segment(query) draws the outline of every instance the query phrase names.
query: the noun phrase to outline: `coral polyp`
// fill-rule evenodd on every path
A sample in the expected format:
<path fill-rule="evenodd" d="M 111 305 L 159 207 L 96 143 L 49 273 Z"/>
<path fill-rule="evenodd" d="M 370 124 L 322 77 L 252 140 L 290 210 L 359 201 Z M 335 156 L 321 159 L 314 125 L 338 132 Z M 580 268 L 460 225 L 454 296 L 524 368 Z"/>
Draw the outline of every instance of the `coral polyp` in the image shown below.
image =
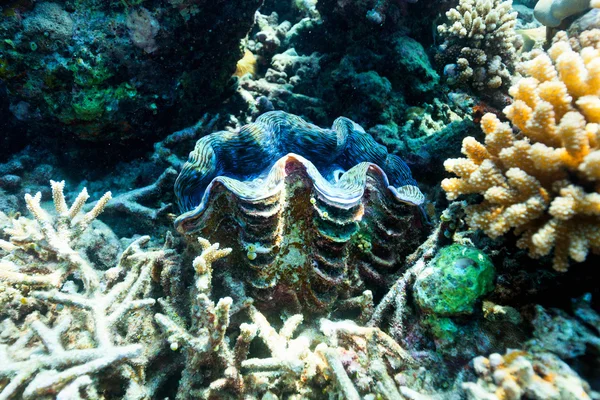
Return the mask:
<path fill-rule="evenodd" d="M 174 222 L 181 233 L 198 233 L 234 249 L 235 265 L 249 265 L 241 272 L 236 272 L 255 289 L 272 289 L 285 298 L 290 296 L 301 305 L 319 309 L 332 304 L 338 296 L 347 297 L 364 290 L 367 281 L 382 286 L 386 275 L 397 272 L 409 251 L 415 248 L 421 235 L 419 206 L 425 201 L 406 164 L 397 156 L 390 154 L 358 125 L 346 118 L 338 118 L 331 129 L 322 129 L 293 115 L 280 112 L 271 112 L 259 117 L 255 123 L 244 126 L 237 132 L 217 132 L 200 139 L 174 186 L 183 214 Z"/>

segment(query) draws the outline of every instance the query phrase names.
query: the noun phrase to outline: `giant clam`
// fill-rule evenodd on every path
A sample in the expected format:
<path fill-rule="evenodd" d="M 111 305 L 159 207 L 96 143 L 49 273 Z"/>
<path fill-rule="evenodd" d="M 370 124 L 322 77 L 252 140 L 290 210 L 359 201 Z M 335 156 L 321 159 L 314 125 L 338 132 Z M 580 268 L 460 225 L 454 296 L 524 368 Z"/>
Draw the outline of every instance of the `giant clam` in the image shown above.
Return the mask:
<path fill-rule="evenodd" d="M 216 132 L 199 139 L 176 181 L 175 190 L 182 213 L 174 222 L 179 232 L 188 234 L 195 233 L 234 250 L 228 262 L 237 267 L 231 272 L 248 283 L 255 298 L 270 301 L 275 297 L 291 299 L 300 307 L 315 311 L 330 308 L 337 298 L 347 298 L 373 286 L 386 287 L 387 278 L 402 267 L 405 256 L 417 247 L 422 237 L 419 206 L 425 201 L 406 164 L 397 156 L 390 154 L 357 124 L 344 117 L 336 119 L 331 129 L 322 129 L 296 116 L 279 111 L 262 114 L 254 123 L 244 126 L 235 132 Z"/>

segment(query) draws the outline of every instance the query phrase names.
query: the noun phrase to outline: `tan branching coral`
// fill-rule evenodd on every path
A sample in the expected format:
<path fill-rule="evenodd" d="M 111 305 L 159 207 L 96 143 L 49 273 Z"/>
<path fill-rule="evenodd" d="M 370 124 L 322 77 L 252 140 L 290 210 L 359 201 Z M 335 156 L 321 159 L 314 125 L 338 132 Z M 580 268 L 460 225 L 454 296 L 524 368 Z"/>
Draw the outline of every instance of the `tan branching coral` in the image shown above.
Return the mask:
<path fill-rule="evenodd" d="M 453 66 L 447 71 L 451 81 L 469 83 L 477 90 L 496 89 L 509 84 L 516 52 L 522 44 L 515 30 L 517 12 L 512 12 L 512 1 L 496 0 L 461 0 L 458 6 L 449 10 L 446 14 L 448 22 L 438 26 L 438 31 L 445 41 L 441 46 L 441 52 L 438 59 L 448 66 Z"/>
<path fill-rule="evenodd" d="M 470 400 L 494 400 L 505 399 L 509 400 L 525 398 L 538 400 L 545 399 L 590 399 L 589 393 L 591 393 L 589 385 L 584 381 L 564 362 L 551 352 L 530 353 L 520 350 L 508 350 L 504 356 L 497 353 L 491 354 L 488 358 L 480 356 L 472 360 L 473 368 L 478 377 L 477 382 L 466 382 L 461 385 Z"/>
<path fill-rule="evenodd" d="M 470 137 L 464 138 L 462 151 L 468 158 L 446 160 L 444 168 L 460 177 L 443 180 L 442 186 L 451 201 L 461 194 L 479 193 L 485 197 L 482 203 L 467 207 L 467 221 L 471 227 L 481 229 L 492 238 L 496 238 L 515 228 L 516 235 L 521 235 L 517 246 L 528 250 L 533 258 L 547 255 L 554 249 L 553 267 L 560 272 L 568 269 L 568 258 L 581 263 L 590 251 L 600 252 L 600 49 L 597 43 L 575 52 L 567 41 L 558 41 L 546 53 L 536 52 L 530 60 L 519 65 L 525 77 L 512 86 L 509 92 L 515 102 L 504 109 L 505 115 L 521 133 L 515 133 L 509 124 L 500 122 L 494 114 L 485 114 L 480 124 L 486 136 L 484 145 Z"/>

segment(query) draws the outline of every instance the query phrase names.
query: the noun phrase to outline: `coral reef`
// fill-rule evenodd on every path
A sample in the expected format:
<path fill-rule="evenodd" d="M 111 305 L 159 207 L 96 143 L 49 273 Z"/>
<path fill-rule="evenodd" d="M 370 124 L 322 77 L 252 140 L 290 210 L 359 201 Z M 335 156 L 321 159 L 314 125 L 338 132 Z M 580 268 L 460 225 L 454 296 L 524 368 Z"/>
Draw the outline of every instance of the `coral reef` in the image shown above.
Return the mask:
<path fill-rule="evenodd" d="M 600 14 L 596 8 L 563 18 L 558 32 L 535 21 L 532 0 L 462 0 L 252 0 L 247 2 L 192 0 L 54 1 L 8 0 L 0 6 L 0 289 L 0 399 L 146 400 L 155 399 L 324 399 L 600 399 L 600 297 L 594 274 L 599 241 Z M 458 176 L 440 183 L 444 165 Z M 517 34 L 524 38 L 529 53 L 523 54 Z M 437 50 L 438 71 L 429 61 Z M 577 5 L 555 0 L 556 7 Z"/>
<path fill-rule="evenodd" d="M 7 4 L 0 25 L 0 32 L 5 39 L 0 44 L 0 79 L 6 84 L 8 97 L 14 115 L 30 127 L 30 137 L 55 132 L 74 135 L 85 140 L 118 142 L 134 136 L 155 138 L 193 123 L 216 98 L 231 90 L 231 75 L 241 54 L 239 43 L 252 27 L 254 13 L 263 1 L 257 0 L 235 4 L 224 1 L 208 2 L 168 1 L 122 2 L 106 3 L 83 0 L 66 5 L 62 2 L 30 2 Z"/>
<path fill-rule="evenodd" d="M 275 314 L 258 298 L 250 298 L 233 278 L 233 270 L 223 264 L 230 259 L 237 267 L 236 254 L 240 249 L 224 248 L 199 238 L 200 254 L 191 261 L 191 276 L 181 267 L 189 262 L 178 254 L 173 236 L 167 234 L 164 247 L 146 249 L 151 240 L 147 235 L 132 240 L 111 269 L 101 271 L 74 242 L 109 204 L 107 196 L 87 214 L 81 213 L 87 196 L 83 191 L 69 208 L 63 194 L 64 182 L 51 182 L 55 215 L 40 208 L 39 195 L 26 197 L 33 219 L 13 218 L 10 241 L 1 241 L 3 253 L 0 281 L 0 353 L 6 362 L 0 369 L 0 395 L 7 398 L 101 398 L 148 399 L 160 394 L 178 399 L 189 398 L 219 399 L 284 397 L 318 399 L 326 392 L 335 397 L 352 399 L 371 398 L 394 399 L 452 398 L 465 395 L 493 399 L 493 393 L 505 392 L 547 394 L 592 393 L 588 385 L 562 361 L 547 351 L 562 351 L 561 357 L 576 357 L 585 354 L 586 345 L 598 346 L 598 316 L 590 307 L 590 296 L 574 303 L 574 313 L 580 321 L 595 327 L 595 332 L 561 311 L 538 309 L 532 321 L 536 331 L 524 350 L 473 361 L 476 375 L 451 375 L 440 357 L 451 355 L 447 346 L 431 352 L 417 345 L 432 331 L 438 347 L 446 339 L 456 347 L 457 337 L 470 344 L 475 334 L 485 339 L 503 323 L 501 312 L 510 308 L 495 306 L 496 321 L 489 329 L 478 330 L 463 322 L 448 320 L 413 322 L 420 277 L 427 268 L 438 267 L 440 259 L 470 257 L 483 266 L 482 275 L 489 276 L 490 265 L 485 256 L 470 247 L 464 254 L 457 245 L 442 248 L 444 223 L 406 262 L 409 266 L 375 308 L 371 291 L 337 302 L 337 311 L 359 308 L 358 320 L 369 321 L 366 326 L 330 316 L 312 319 L 310 313 L 286 314 L 278 303 Z M 392 320 L 395 325 L 389 334 L 378 327 L 391 303 L 396 307 Z M 448 211 L 447 221 L 461 219 L 460 203 Z M 357 237 L 357 246 L 371 247 L 367 237 Z M 488 287 L 482 278 L 483 294 Z M 565 334 L 576 329 L 577 335 Z"/>
<path fill-rule="evenodd" d="M 537 258 L 554 252 L 553 268 L 564 272 L 568 267 L 568 257 L 580 263 L 585 259 L 589 251 L 600 252 L 600 201 L 598 163 L 600 154 L 598 130 L 600 97 L 598 43 L 575 52 L 567 41 L 558 41 L 546 53 L 540 52 L 533 54 L 531 59 L 520 66 L 526 76 L 517 82 L 509 91 L 515 102 L 503 110 L 506 116 L 524 137 L 518 137 L 507 123 L 501 123 L 495 115 L 487 114 L 482 118 L 481 127 L 486 135 L 485 146 L 471 137 L 464 138 L 462 151 L 469 159 L 448 159 L 445 164 L 446 169 L 460 177 L 443 180 L 442 186 L 450 200 L 461 194 L 478 193 L 484 195 L 484 202 L 467 207 L 467 221 L 472 228 L 479 228 L 492 238 L 496 238 L 515 228 L 516 235 L 521 235 L 517 246 L 529 250 L 530 256 Z"/>
<path fill-rule="evenodd" d="M 430 104 L 435 103 L 439 88 L 439 76 L 430 63 L 426 46 L 407 32 L 406 25 L 411 19 L 406 14 L 405 5 L 392 2 L 385 7 L 392 23 L 374 26 L 365 16 L 373 7 L 372 2 L 338 2 L 323 1 L 315 3 L 319 13 L 310 13 L 303 17 L 285 12 L 281 4 L 268 4 L 278 12 L 269 14 L 261 10 L 246 46 L 257 58 L 257 71 L 254 77 L 247 75 L 240 79 L 239 95 L 248 106 L 253 117 L 272 110 L 283 110 L 320 125 L 329 125 L 332 121 L 330 115 L 343 115 L 362 125 L 380 142 L 393 143 L 397 146 L 402 144 L 399 138 L 408 134 L 420 136 L 414 127 L 403 126 L 409 116 L 405 110 L 413 106 L 425 108 L 429 114 Z M 437 124 L 450 124 L 449 118 L 438 118 L 433 123 L 425 122 L 427 131 L 431 132 Z M 237 117 L 243 123 L 249 123 L 250 119 Z M 438 104 L 434 104 L 432 114 L 437 113 Z"/>
<path fill-rule="evenodd" d="M 256 24 L 246 44 L 247 51 L 255 58 L 256 66 L 255 73 L 241 76 L 238 92 L 247 104 L 253 117 L 275 109 L 297 114 L 316 122 L 327 122 L 325 111 L 327 104 L 323 101 L 320 89 L 314 84 L 320 72 L 321 55 L 316 50 L 308 51 L 304 36 L 313 30 L 318 30 L 321 23 L 317 13 L 311 13 L 294 23 L 287 20 L 280 22 L 280 18 L 276 11 L 267 16 L 259 11 L 256 15 Z"/>
<path fill-rule="evenodd" d="M 449 22 L 438 26 L 438 32 L 445 39 L 440 48 L 437 58 L 439 64 L 444 66 L 444 72 L 450 84 L 458 84 L 469 85 L 477 91 L 490 93 L 495 90 L 508 88 L 516 57 L 516 52 L 522 44 L 514 29 L 516 24 L 516 13 L 511 10 L 512 2 L 501 0 L 486 0 L 482 1 L 466 0 L 461 0 L 456 8 L 452 8 L 446 14 Z"/>

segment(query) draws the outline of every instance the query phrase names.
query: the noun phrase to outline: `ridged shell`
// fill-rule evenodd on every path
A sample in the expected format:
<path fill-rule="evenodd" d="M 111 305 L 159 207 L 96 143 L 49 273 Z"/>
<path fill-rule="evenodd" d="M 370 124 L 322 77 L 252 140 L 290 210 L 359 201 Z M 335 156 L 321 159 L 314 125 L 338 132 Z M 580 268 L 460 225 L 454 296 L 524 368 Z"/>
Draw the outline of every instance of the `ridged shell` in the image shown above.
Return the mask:
<path fill-rule="evenodd" d="M 183 233 L 195 233 L 233 249 L 228 264 L 237 266 L 232 273 L 250 284 L 255 298 L 271 303 L 274 296 L 314 311 L 329 308 L 338 297 L 346 298 L 367 289 L 385 286 L 387 277 L 400 269 L 406 256 L 418 246 L 422 237 L 419 206 L 423 201 L 423 197 L 404 162 L 377 143 L 358 125 L 345 118 L 338 118 L 331 129 L 321 129 L 295 116 L 281 112 L 271 112 L 259 117 L 255 123 L 244 126 L 239 132 L 217 132 L 200 139 L 176 182 L 175 188 L 183 214 L 176 219 L 176 228 Z"/>

